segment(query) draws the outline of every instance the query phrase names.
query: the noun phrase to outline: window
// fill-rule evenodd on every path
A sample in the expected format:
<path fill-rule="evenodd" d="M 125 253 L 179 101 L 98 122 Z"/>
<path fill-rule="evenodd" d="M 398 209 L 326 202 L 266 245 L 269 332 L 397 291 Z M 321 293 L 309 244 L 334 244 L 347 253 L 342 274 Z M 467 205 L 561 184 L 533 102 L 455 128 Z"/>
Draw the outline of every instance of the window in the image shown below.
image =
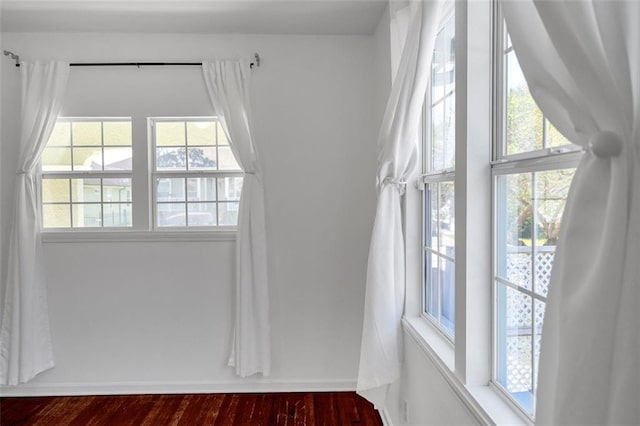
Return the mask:
<path fill-rule="evenodd" d="M 493 238 L 494 266 L 494 363 L 493 380 L 529 417 L 534 414 L 538 362 L 544 313 L 552 266 L 564 207 L 579 155 L 543 115 L 531 96 L 506 30 L 503 25 L 499 30 L 498 59 L 496 111 L 498 111 L 494 160 L 492 170 L 494 182 L 494 234 Z"/>
<path fill-rule="evenodd" d="M 243 173 L 235 159 L 220 123 L 213 117 L 203 118 L 149 119 L 151 148 L 145 149 L 146 140 L 132 140 L 132 118 L 60 118 L 42 154 L 41 204 L 43 228 L 47 230 L 113 228 L 136 230 L 195 228 L 231 228 L 236 226 L 243 178 Z M 136 146 L 135 152 L 149 152 L 153 159 L 149 163 L 150 170 L 144 165 L 134 167 L 133 153 Z M 134 192 L 134 182 L 150 182 L 151 189 L 139 188 Z M 146 217 L 154 217 L 151 225 Z M 133 214 L 134 210 L 145 214 Z"/>
<path fill-rule="evenodd" d="M 122 227 L 127 228 L 132 226 L 132 143 L 131 120 L 127 118 L 112 119 L 59 119 L 42 156 L 42 189 L 41 193 L 42 207 L 42 223 L 44 228 L 91 228 Z"/>
<path fill-rule="evenodd" d="M 154 159 L 153 181 L 155 185 L 155 226 L 159 228 L 168 227 L 236 226 L 242 183 L 242 172 L 232 152 L 224 132 L 219 122 L 209 119 L 193 120 L 151 119 Z"/>
<path fill-rule="evenodd" d="M 454 263 L 455 259 L 455 206 L 454 202 L 455 184 L 455 22 L 453 14 L 449 13 L 437 37 L 433 56 L 431 89 L 425 102 L 426 123 L 429 123 L 425 138 L 423 168 L 423 181 L 425 188 L 423 202 L 424 254 L 423 258 L 424 268 L 423 313 L 431 320 L 450 338 L 454 337 L 455 289 Z"/>

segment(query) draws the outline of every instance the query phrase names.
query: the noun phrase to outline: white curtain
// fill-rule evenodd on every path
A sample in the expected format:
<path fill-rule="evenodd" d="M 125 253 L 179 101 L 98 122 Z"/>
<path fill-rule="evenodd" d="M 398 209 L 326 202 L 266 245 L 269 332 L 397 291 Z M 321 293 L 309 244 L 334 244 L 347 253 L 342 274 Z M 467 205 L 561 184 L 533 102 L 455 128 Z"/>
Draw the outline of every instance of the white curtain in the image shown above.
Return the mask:
<path fill-rule="evenodd" d="M 2 301 L 2 320 L 0 332 L 0 380 L 2 384 L 14 385 L 28 381 L 41 372 L 54 366 L 49 323 L 47 297 L 42 265 L 39 212 L 36 195 L 36 170 L 42 152 L 51 134 L 61 109 L 69 73 L 69 65 L 61 62 L 40 63 L 21 62 L 22 94 L 22 120 L 18 167 L 16 178 L 13 215 L 11 224 L 7 274 Z"/>
<path fill-rule="evenodd" d="M 251 71 L 248 61 L 218 61 L 210 63 L 203 63 L 204 78 L 211 101 L 227 136 L 234 155 L 244 173 L 244 178 L 238 218 L 238 231 L 236 243 L 236 275 L 234 335 L 229 365 L 235 367 L 237 375 L 244 377 L 259 373 L 266 376 L 270 373 L 271 355 L 269 305 L 265 220 L 264 193 L 262 174 L 256 152 L 251 123 L 250 96 L 250 83 Z"/>
<path fill-rule="evenodd" d="M 384 407 L 389 385 L 399 378 L 401 346 L 401 320 L 404 304 L 405 278 L 404 238 L 402 228 L 402 198 L 404 191 L 404 182 L 417 165 L 420 117 L 431 71 L 431 62 L 441 14 L 442 0 L 428 1 L 413 1 L 408 3 L 410 20 L 405 20 L 409 25 L 397 72 L 395 76 L 379 136 L 380 151 L 378 161 L 378 201 L 368 260 L 364 318 L 357 387 L 357 392 L 373 403 L 379 409 Z M 392 7 L 391 12 L 406 14 L 407 10 Z"/>
<path fill-rule="evenodd" d="M 575 175 L 562 223 L 562 234 L 555 258 L 542 338 L 536 418 L 537 424 L 640 424 L 640 83 L 640 1 L 574 1 L 522 0 L 503 2 L 504 13 L 513 44 L 532 94 L 545 115 L 568 139 L 588 149 Z"/>

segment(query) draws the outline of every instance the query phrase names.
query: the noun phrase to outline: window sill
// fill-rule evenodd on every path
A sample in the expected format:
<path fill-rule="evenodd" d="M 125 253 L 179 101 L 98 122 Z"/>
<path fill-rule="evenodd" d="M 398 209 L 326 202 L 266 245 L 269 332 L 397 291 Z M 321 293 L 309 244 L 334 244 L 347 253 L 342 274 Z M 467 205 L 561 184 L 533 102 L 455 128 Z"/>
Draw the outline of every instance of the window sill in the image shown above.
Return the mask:
<path fill-rule="evenodd" d="M 504 425 L 532 425 L 533 423 L 505 400 L 492 386 L 466 386 L 455 373 L 455 351 L 450 342 L 431 324 L 426 319 L 419 317 L 406 317 L 402 319 L 403 328 L 407 335 L 411 337 L 419 347 L 433 363 L 464 404 L 481 424 Z"/>
<path fill-rule="evenodd" d="M 221 241 L 235 241 L 237 230 L 203 231 L 149 231 L 127 230 L 120 230 L 118 231 L 46 231 L 41 233 L 42 243 L 101 243 L 124 242 L 198 242 Z"/>

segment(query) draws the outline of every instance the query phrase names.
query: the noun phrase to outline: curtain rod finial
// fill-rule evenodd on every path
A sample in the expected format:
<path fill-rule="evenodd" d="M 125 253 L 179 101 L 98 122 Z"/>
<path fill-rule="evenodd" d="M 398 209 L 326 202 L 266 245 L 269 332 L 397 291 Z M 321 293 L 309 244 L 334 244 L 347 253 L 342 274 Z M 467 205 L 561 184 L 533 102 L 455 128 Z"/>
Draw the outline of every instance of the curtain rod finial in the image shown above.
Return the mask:
<path fill-rule="evenodd" d="M 16 67 L 19 67 L 19 56 L 10 51 L 6 50 L 3 51 L 4 56 L 10 56 L 10 58 L 16 61 Z"/>

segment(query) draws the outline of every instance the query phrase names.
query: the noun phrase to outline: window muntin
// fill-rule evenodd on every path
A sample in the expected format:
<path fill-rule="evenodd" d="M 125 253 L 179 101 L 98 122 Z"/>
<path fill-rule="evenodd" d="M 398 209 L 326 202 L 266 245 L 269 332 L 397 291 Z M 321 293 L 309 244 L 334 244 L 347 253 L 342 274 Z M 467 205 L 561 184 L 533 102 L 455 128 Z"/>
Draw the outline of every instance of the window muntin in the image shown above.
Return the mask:
<path fill-rule="evenodd" d="M 455 332 L 455 242 L 454 170 L 455 164 L 455 20 L 453 14 L 449 14 L 443 22 L 442 28 L 438 34 L 434 50 L 430 90 L 425 101 L 425 113 L 428 126 L 425 132 L 423 171 L 424 194 L 423 203 L 423 238 L 424 242 L 423 265 L 423 312 L 448 338 L 453 339 Z"/>
<path fill-rule="evenodd" d="M 42 223 L 43 229 L 132 227 L 132 136 L 130 118 L 61 118 L 57 122 L 41 158 L 42 179 L 41 184 Z"/>
<path fill-rule="evenodd" d="M 150 120 L 152 128 L 152 135 L 154 198 L 154 227 L 159 228 L 213 227 L 236 227 L 243 174 L 233 154 L 221 125 L 215 118 L 187 119 L 165 119 L 155 118 Z"/>
<path fill-rule="evenodd" d="M 555 154 L 576 150 L 545 118 L 532 97 L 503 24 L 499 30 L 503 35 L 496 50 L 499 54 L 496 87 L 501 90 L 497 110 L 498 139 L 495 146 L 493 171 L 494 187 L 494 276 L 493 280 L 494 326 L 493 382 L 511 398 L 530 418 L 535 411 L 538 363 L 543 320 L 552 266 L 563 212 L 572 178 L 579 158 L 579 152 L 571 153 L 564 159 Z"/>

